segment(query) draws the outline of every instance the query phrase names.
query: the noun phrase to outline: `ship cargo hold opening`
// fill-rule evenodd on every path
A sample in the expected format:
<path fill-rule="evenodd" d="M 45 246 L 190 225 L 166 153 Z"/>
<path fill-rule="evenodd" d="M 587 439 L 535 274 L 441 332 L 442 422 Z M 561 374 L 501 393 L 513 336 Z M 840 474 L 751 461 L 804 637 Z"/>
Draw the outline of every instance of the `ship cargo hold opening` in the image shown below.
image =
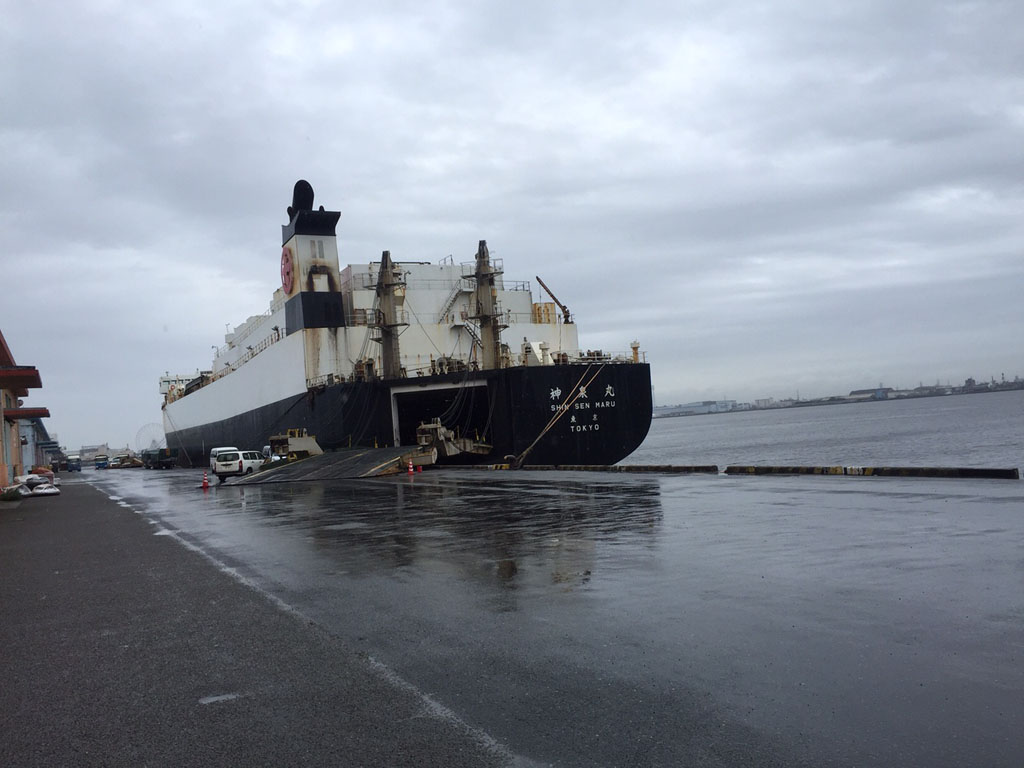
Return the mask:
<path fill-rule="evenodd" d="M 457 436 L 484 442 L 488 441 L 492 413 L 490 389 L 486 381 L 470 381 L 450 384 L 432 384 L 392 387 L 392 411 L 396 445 L 415 445 L 417 441 L 417 429 L 422 423 L 437 419 Z"/>

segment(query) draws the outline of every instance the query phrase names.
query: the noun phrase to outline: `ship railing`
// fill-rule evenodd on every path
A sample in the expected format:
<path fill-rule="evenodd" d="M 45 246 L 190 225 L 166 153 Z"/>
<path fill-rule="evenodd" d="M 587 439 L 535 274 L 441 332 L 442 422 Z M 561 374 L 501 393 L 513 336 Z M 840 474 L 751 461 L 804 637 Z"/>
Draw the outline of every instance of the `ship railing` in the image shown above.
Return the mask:
<path fill-rule="evenodd" d="M 463 310 L 454 310 L 442 315 L 417 315 L 421 322 L 464 326 L 468 320 L 473 318 L 469 311 Z M 534 316 L 532 312 L 519 313 L 508 311 L 498 314 L 505 325 L 534 323 Z"/>
<path fill-rule="evenodd" d="M 465 281 L 470 279 L 474 276 L 470 273 L 452 278 L 427 278 L 417 279 L 405 277 L 404 283 L 408 288 L 421 289 L 442 290 L 451 289 Z M 377 283 L 376 273 L 369 273 L 361 272 L 353 275 L 342 284 L 342 292 L 346 293 L 355 290 L 375 290 Z M 472 290 L 472 284 L 465 290 Z"/>
<path fill-rule="evenodd" d="M 215 357 L 219 357 L 226 353 L 233 346 L 238 347 L 241 342 L 263 327 L 265 320 L 270 318 L 276 312 L 284 306 L 284 300 L 272 302 L 268 310 L 252 318 L 244 324 L 246 327 L 241 332 L 236 334 L 233 341 L 218 348 Z"/>
<path fill-rule="evenodd" d="M 496 277 L 504 272 L 503 265 L 503 258 L 490 257 L 489 260 L 491 271 Z M 459 263 L 467 277 L 475 275 L 476 269 L 475 257 L 473 261 L 465 261 Z"/>
<path fill-rule="evenodd" d="M 365 323 L 371 327 L 379 327 L 383 326 L 384 314 L 379 310 L 375 312 L 368 310 L 364 310 L 365 314 Z M 403 309 L 401 310 L 395 310 L 392 326 L 405 325 L 409 325 L 409 313 Z"/>
<path fill-rule="evenodd" d="M 504 314 L 507 325 L 518 324 L 531 324 L 535 322 L 534 313 L 532 312 L 520 312 L 520 313 L 508 311 Z"/>
<path fill-rule="evenodd" d="M 215 369 L 209 380 L 212 381 L 220 378 L 236 370 L 251 359 L 256 355 L 265 350 L 285 337 L 285 333 L 278 329 L 255 344 L 244 346 L 245 352 L 232 362 L 226 364 L 219 370 Z M 234 347 L 238 350 L 239 344 L 235 343 Z"/>
<path fill-rule="evenodd" d="M 634 363 L 633 351 L 623 352 L 614 352 L 599 350 L 577 350 L 573 351 L 550 352 L 555 362 L 566 364 L 583 364 L 604 363 L 609 364 Z M 646 363 L 646 352 L 638 350 L 636 362 Z"/>
<path fill-rule="evenodd" d="M 406 278 L 405 285 L 409 290 L 468 291 L 474 290 L 474 270 L 465 265 L 463 275 L 453 278 Z M 347 294 L 355 290 L 375 290 L 377 282 L 376 274 L 360 273 L 353 275 L 341 285 L 341 292 Z M 498 291 L 532 292 L 531 281 L 512 281 L 503 279 L 498 273 L 495 277 L 495 286 Z M 492 260 L 492 267 L 500 273 L 500 265 L 496 267 Z"/>
<path fill-rule="evenodd" d="M 245 325 L 248 325 L 241 333 L 237 335 L 234 342 L 236 346 L 242 341 L 254 334 L 265 327 L 265 322 L 277 311 L 283 306 L 284 301 L 273 304 L 267 311 L 255 317 Z"/>
<path fill-rule="evenodd" d="M 409 289 L 430 290 L 435 290 L 440 291 L 449 290 L 472 291 L 474 287 L 471 274 L 453 278 L 424 278 L 420 279 L 406 278 L 405 284 Z"/>
<path fill-rule="evenodd" d="M 306 379 L 307 389 L 313 389 L 327 386 L 331 386 L 337 383 L 345 381 L 345 377 L 334 373 L 330 373 Z"/>
<path fill-rule="evenodd" d="M 346 325 L 350 327 L 361 326 L 377 327 L 381 316 L 379 310 L 363 308 L 355 308 L 346 313 Z M 395 325 L 409 325 L 409 313 L 405 310 L 396 310 Z"/>
<path fill-rule="evenodd" d="M 613 364 L 629 364 L 634 362 L 632 350 L 625 352 L 607 352 L 600 350 L 578 350 L 574 351 L 550 351 L 551 364 L 574 365 Z M 435 363 L 432 357 L 431 362 L 414 365 L 408 362 L 405 367 L 411 375 L 420 376 L 428 375 Z M 469 366 L 475 365 L 472 358 L 460 355 L 453 355 L 448 359 Z M 646 363 L 646 352 L 638 351 L 637 362 Z"/>
<path fill-rule="evenodd" d="M 424 313 L 416 313 L 414 319 L 421 325 L 436 324 L 455 326 L 463 326 L 471 317 L 469 311 L 462 309 L 454 309 L 444 314 Z M 372 309 L 360 308 L 355 308 L 346 313 L 346 326 L 374 326 L 374 313 Z M 501 319 L 506 325 L 535 323 L 533 312 L 505 312 L 499 313 Z M 409 324 L 409 313 L 405 310 L 399 310 L 399 323 Z"/>
<path fill-rule="evenodd" d="M 358 273 L 352 273 L 349 279 L 345 280 L 341 285 L 341 293 L 347 293 L 356 290 L 374 289 L 377 281 L 376 275 L 363 272 Z"/>

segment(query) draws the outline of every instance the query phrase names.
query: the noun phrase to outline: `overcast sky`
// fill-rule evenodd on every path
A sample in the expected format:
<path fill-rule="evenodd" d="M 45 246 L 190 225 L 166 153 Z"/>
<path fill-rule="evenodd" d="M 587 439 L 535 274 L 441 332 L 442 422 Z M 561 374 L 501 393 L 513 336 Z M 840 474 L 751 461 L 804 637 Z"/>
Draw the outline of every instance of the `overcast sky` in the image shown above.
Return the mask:
<path fill-rule="evenodd" d="M 637 338 L 652 365 L 657 402 L 823 396 L 876 385 L 903 386 L 1024 373 L 1024 3 L 1008 2 L 593 2 L 440 3 L 334 2 L 0 2 L 0 220 L 6 245 L 0 257 L 0 326 L 18 363 L 38 366 L 44 386 L 25 401 L 51 409 L 48 427 L 68 447 L 100 442 L 134 447 L 139 428 L 161 421 L 158 376 L 208 367 L 226 328 L 266 309 L 279 279 L 280 229 L 296 178 L 308 178 L 321 205 L 343 212 L 338 231 L 342 263 L 370 261 L 388 248 L 398 260 L 470 259 L 480 238 L 504 261 L 507 278 L 530 280 L 538 273 L 577 316 L 582 347 L 624 351 Z"/>

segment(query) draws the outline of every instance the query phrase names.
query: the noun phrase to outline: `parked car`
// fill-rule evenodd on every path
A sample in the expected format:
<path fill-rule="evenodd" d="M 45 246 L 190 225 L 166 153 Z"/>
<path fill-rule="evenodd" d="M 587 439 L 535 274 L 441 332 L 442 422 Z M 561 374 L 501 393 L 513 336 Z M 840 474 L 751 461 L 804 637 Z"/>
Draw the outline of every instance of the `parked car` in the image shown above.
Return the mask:
<path fill-rule="evenodd" d="M 222 483 L 227 477 L 251 474 L 263 465 L 264 459 L 258 451 L 222 451 L 215 456 L 214 473 Z"/>
<path fill-rule="evenodd" d="M 216 447 L 211 450 L 209 462 L 211 472 L 216 472 L 215 463 L 217 455 L 222 452 L 236 452 L 240 450 L 237 447 L 225 446 L 223 447 Z"/>

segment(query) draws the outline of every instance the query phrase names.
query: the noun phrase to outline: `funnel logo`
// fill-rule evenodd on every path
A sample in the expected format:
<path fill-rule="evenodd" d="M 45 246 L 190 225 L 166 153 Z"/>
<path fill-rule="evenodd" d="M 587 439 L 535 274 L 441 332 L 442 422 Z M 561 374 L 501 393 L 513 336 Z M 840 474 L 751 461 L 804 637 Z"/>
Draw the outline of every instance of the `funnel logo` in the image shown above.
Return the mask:
<path fill-rule="evenodd" d="M 280 271 L 282 288 L 285 294 L 290 294 L 294 285 L 294 263 L 292 254 L 290 249 L 286 247 L 282 250 Z"/>

